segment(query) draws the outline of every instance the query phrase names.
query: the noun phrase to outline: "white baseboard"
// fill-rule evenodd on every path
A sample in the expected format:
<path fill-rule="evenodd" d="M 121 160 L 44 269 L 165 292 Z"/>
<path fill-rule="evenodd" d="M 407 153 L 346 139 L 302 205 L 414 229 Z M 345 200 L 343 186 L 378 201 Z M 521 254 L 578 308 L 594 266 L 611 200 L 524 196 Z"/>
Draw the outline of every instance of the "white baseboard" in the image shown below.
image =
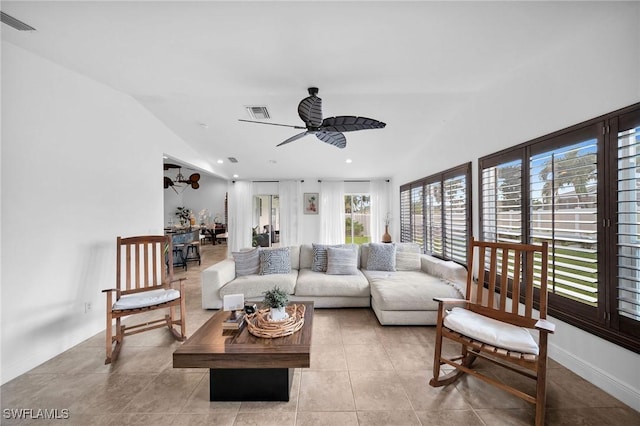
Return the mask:
<path fill-rule="evenodd" d="M 556 345 L 549 343 L 549 357 L 596 386 L 628 405 L 636 411 L 640 411 L 640 389 L 634 388 L 630 385 L 622 382 L 618 379 L 613 378 L 601 369 L 579 358 L 575 355 Z"/>

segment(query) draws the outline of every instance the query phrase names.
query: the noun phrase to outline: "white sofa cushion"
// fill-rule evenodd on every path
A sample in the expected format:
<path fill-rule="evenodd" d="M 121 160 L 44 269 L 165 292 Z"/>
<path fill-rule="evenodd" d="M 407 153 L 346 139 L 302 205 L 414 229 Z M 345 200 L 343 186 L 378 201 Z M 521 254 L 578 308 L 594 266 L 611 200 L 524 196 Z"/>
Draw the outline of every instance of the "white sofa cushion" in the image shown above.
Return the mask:
<path fill-rule="evenodd" d="M 421 271 L 421 261 L 420 257 L 421 251 L 420 246 L 416 243 L 395 243 L 396 247 L 396 271 Z"/>
<path fill-rule="evenodd" d="M 265 292 L 273 287 L 277 286 L 285 291 L 289 294 L 293 294 L 296 287 L 296 281 L 298 274 L 298 270 L 292 270 L 287 274 L 254 275 L 240 276 L 230 282 L 225 284 L 219 291 L 220 297 L 230 294 L 244 294 L 245 299 L 263 297 Z"/>
<path fill-rule="evenodd" d="M 343 296 L 366 297 L 370 296 L 370 289 L 369 284 L 362 272 L 358 270 L 355 275 L 328 275 L 324 273 L 312 271 L 311 269 L 300 269 L 295 291 L 296 296 Z"/>
<path fill-rule="evenodd" d="M 432 299 L 436 297 L 460 298 L 464 296 L 453 285 L 438 278 L 419 271 L 401 271 L 391 272 L 362 270 L 370 283 L 372 297 L 381 310 L 399 311 L 408 310 L 437 310 L 437 303 Z"/>
<path fill-rule="evenodd" d="M 178 299 L 180 296 L 180 292 L 175 289 L 159 289 L 125 295 L 124 295 L 112 305 L 114 310 L 119 310 L 134 309 L 152 306 Z"/>
<path fill-rule="evenodd" d="M 459 307 L 454 307 L 445 317 L 444 322 L 444 326 L 476 340 L 498 347 L 520 352 L 538 355 L 539 350 L 538 346 L 531 335 L 526 328 L 516 326 L 493 319 Z"/>

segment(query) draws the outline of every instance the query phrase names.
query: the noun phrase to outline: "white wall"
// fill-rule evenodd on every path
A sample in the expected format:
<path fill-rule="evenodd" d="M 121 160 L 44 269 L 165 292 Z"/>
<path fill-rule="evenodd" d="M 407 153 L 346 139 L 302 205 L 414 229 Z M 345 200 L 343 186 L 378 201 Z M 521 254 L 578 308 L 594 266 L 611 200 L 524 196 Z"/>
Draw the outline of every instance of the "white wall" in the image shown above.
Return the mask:
<path fill-rule="evenodd" d="M 405 169 L 394 177 L 393 204 L 399 212 L 399 185 L 409 182 L 472 160 L 474 236 L 478 237 L 478 158 L 635 103 L 640 102 L 640 36 L 638 6 L 631 13 L 603 19 L 603 26 L 551 47 L 544 56 L 532 59 L 530 64 L 503 78 L 477 95 L 474 100 L 453 117 L 430 139 L 424 142 Z M 636 409 L 640 409 L 640 355 L 617 346 L 565 323 L 555 320 L 558 326 L 557 332 L 550 338 L 550 356 L 572 370 Z M 398 224 L 395 220 L 393 238 L 397 238 Z"/>
<path fill-rule="evenodd" d="M 187 160 L 197 158 L 193 151 L 130 97 L 7 43 L 2 42 L 2 215 L 1 326 L 2 356 L 1 383 L 10 380 L 104 329 L 105 301 L 100 289 L 113 287 L 115 278 L 115 236 L 163 232 L 163 189 L 160 183 L 163 174 L 162 153 L 171 152 Z M 92 305 L 92 310 L 85 314 L 86 302 Z"/>

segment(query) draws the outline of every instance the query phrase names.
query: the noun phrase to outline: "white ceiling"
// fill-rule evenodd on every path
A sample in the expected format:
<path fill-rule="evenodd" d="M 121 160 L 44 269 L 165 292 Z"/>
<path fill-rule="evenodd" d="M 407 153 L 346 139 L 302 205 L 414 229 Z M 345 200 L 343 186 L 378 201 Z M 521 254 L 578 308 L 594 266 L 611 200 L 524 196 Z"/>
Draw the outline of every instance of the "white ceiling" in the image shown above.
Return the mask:
<path fill-rule="evenodd" d="M 554 44 L 575 38 L 598 23 L 602 3 L 549 2 L 541 3 L 499 2 L 228 2 L 206 1 L 51 2 L 3 1 L 1 10 L 37 28 L 37 32 L 19 32 L 3 25 L 1 38 L 132 96 L 201 154 L 217 175 L 225 178 L 258 179 L 320 177 L 361 178 L 390 177 L 401 168 L 405 157 L 436 146 L 428 137 L 473 98 L 538 58 Z M 341 150 L 309 136 L 276 149 L 276 145 L 300 130 L 238 122 L 240 118 L 248 119 L 246 105 L 267 105 L 272 116 L 271 122 L 300 125 L 296 107 L 311 85 L 319 87 L 325 117 L 336 115 L 360 115 L 387 122 L 386 129 L 346 133 L 348 147 Z M 226 157 L 237 157 L 239 164 L 231 164 Z"/>

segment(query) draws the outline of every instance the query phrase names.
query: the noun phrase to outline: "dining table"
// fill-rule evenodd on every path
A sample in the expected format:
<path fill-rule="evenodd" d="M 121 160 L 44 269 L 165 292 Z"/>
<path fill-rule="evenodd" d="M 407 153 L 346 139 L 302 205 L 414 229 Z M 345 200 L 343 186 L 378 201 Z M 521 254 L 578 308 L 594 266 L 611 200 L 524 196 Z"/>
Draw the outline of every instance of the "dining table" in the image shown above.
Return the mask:
<path fill-rule="evenodd" d="M 219 235 L 227 233 L 226 224 L 216 223 L 215 224 L 201 225 L 201 228 L 205 233 L 206 236 L 207 234 L 212 241 L 212 244 L 219 244 L 221 243 Z"/>

